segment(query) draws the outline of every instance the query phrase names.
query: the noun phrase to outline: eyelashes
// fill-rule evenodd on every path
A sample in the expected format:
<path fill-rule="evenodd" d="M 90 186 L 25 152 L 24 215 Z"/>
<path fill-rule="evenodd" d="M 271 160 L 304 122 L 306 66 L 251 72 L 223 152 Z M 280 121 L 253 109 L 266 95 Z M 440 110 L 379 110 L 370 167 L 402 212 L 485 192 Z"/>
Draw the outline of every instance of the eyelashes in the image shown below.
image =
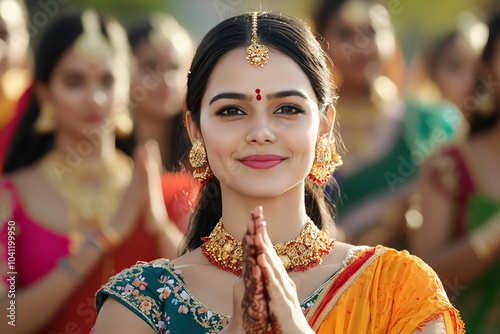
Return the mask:
<path fill-rule="evenodd" d="M 273 114 L 285 116 L 292 116 L 305 113 L 304 109 L 297 105 L 293 104 L 284 104 L 277 108 L 273 113 Z M 216 112 L 216 116 L 227 117 L 231 117 L 247 115 L 240 107 L 236 106 L 225 106 L 221 108 Z"/>
<path fill-rule="evenodd" d="M 217 111 L 216 114 L 216 115 L 224 117 L 231 117 L 243 115 L 246 115 L 239 107 L 235 106 L 225 106 Z"/>

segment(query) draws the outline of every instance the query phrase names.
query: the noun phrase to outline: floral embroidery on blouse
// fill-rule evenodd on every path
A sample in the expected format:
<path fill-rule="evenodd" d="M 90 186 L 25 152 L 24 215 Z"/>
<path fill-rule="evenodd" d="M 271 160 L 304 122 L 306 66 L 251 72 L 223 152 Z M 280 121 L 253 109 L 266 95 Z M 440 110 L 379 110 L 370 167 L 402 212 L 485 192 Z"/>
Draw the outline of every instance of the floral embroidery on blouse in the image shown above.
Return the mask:
<path fill-rule="evenodd" d="M 134 266 L 125 270 L 111 278 L 109 282 L 98 291 L 96 302 L 98 313 L 107 296 L 111 296 L 127 307 L 150 325 L 158 334 L 191 333 L 218 333 L 230 322 L 230 317 L 219 313 L 215 313 L 201 303 L 191 294 L 184 281 L 182 272 L 173 265 L 169 260 L 159 259 L 149 263 L 139 262 Z M 326 283 L 337 276 L 338 272 L 301 303 L 304 314 L 308 312 Z"/>

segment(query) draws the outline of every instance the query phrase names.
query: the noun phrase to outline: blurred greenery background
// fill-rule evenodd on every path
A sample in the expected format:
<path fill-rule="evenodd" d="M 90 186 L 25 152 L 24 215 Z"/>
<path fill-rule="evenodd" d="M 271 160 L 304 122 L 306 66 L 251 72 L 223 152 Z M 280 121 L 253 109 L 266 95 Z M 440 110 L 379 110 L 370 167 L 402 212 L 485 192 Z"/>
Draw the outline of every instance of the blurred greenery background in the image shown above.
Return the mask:
<path fill-rule="evenodd" d="M 319 0 L 183 0 L 30 0 L 26 0 L 32 29 L 42 28 L 44 12 L 49 20 L 65 10 L 90 7 L 103 13 L 115 16 L 126 26 L 154 11 L 165 11 L 176 17 L 178 21 L 190 31 L 195 41 L 199 41 L 206 32 L 214 25 L 224 19 L 237 14 L 259 10 L 271 10 L 277 12 L 283 12 L 309 22 L 311 15 Z M 457 15 L 466 11 L 471 12 L 480 19 L 487 22 L 490 15 L 500 10 L 500 1 L 496 0 L 380 0 L 388 9 L 392 16 L 393 22 L 406 59 L 409 60 L 414 51 L 419 47 L 455 28 Z M 33 39 L 37 37 L 32 33 Z"/>

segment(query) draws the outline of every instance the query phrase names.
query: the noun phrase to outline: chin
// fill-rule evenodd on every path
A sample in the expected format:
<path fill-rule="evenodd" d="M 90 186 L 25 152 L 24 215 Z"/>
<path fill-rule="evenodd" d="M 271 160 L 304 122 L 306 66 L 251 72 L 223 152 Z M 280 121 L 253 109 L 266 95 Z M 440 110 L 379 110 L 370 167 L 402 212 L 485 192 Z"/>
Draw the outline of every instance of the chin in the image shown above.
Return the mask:
<path fill-rule="evenodd" d="M 277 177 L 272 179 L 260 177 L 258 179 L 254 178 L 241 178 L 235 182 L 225 183 L 221 183 L 221 188 L 229 188 L 232 193 L 236 193 L 246 197 L 260 199 L 269 199 L 279 197 L 291 189 L 299 185 L 303 179 L 299 180 L 293 180 Z"/>

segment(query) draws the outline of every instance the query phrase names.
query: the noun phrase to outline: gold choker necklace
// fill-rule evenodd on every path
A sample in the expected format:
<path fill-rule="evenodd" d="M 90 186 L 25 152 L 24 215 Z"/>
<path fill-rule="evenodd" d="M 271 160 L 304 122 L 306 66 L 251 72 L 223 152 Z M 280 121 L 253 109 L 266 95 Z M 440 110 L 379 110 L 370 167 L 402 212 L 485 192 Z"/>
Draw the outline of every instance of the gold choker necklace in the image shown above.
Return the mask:
<path fill-rule="evenodd" d="M 274 244 L 273 246 L 285 268 L 288 271 L 304 271 L 322 263 L 323 256 L 328 254 L 333 247 L 334 243 L 334 239 L 328 237 L 328 232 L 319 230 L 309 217 L 308 218 L 306 225 L 299 236 L 296 239 L 283 243 Z M 201 247 L 202 253 L 210 262 L 222 270 L 229 271 L 240 277 L 242 267 L 241 265 L 243 252 L 242 247 L 242 242 L 231 235 L 224 228 L 221 220 L 220 220 L 209 236 L 201 239 L 205 242 Z"/>

